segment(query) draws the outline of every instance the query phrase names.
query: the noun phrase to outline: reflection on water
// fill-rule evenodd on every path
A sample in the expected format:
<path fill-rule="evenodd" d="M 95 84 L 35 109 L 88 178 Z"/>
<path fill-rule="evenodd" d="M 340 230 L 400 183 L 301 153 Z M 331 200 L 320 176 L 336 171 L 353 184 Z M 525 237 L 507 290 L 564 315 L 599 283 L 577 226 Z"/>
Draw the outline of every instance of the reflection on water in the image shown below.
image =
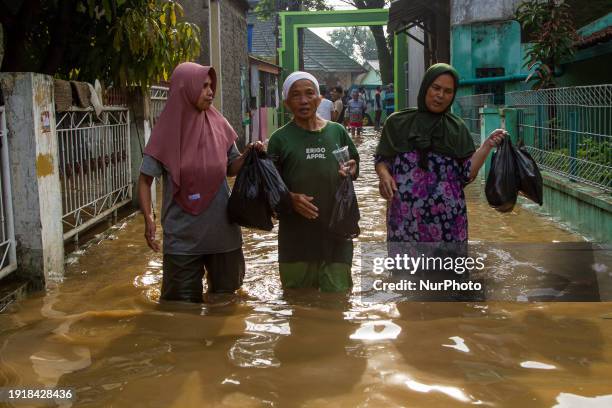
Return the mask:
<path fill-rule="evenodd" d="M 474 404 L 498 407 L 611 406 L 612 390 L 611 303 L 521 303 L 499 302 L 473 303 L 363 303 L 357 295 L 323 294 L 311 290 L 283 293 L 276 273 L 276 232 L 243 231 L 248 269 L 243 291 L 238 297 L 209 297 L 206 304 L 157 303 L 162 270 L 161 255 L 150 252 L 142 238 L 143 224 L 138 215 L 110 230 L 113 239 L 95 239 L 85 250 L 68 257 L 68 274 L 64 282 L 13 307 L 10 314 L 0 315 L 0 385 L 15 387 L 53 386 L 74 388 L 78 397 L 73 407 L 99 407 L 306 406 L 387 406 L 444 407 Z M 479 242 L 551 242 L 582 241 L 581 237 L 558 228 L 553 222 L 520 208 L 506 215 L 488 209 L 477 184 L 467 188 L 471 240 Z M 376 178 L 370 160 L 377 136 L 367 133 L 359 147 L 363 159 L 362 176 L 356 184 L 362 215 L 360 242 L 383 242 L 385 201 L 378 196 Z M 510 253 L 497 249 L 510 277 L 517 267 L 546 268 L 535 253 L 526 260 L 514 259 Z M 605 261 L 593 266 L 604 273 Z M 355 256 L 355 270 L 360 266 L 359 256 Z"/>

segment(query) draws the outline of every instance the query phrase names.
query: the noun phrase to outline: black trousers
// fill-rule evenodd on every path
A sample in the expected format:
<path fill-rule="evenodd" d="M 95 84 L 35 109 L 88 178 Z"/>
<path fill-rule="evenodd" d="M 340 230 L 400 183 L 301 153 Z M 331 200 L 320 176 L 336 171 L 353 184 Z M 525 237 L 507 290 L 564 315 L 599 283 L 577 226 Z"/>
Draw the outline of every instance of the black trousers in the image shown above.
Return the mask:
<path fill-rule="evenodd" d="M 163 278 L 160 299 L 180 301 L 203 302 L 203 279 L 205 271 L 209 293 L 234 293 L 242 284 L 245 272 L 245 264 L 242 247 L 233 251 L 225 253 L 198 255 L 182 255 L 164 254 L 163 261 Z"/>

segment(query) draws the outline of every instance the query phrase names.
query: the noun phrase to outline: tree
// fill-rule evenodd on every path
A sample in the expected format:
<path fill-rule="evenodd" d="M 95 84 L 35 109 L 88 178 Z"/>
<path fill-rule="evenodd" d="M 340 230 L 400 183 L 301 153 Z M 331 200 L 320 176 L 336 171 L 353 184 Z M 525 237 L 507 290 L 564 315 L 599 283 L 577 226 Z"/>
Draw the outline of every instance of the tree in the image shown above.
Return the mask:
<path fill-rule="evenodd" d="M 528 81 L 535 76 L 534 89 L 555 87 L 554 69 L 562 60 L 573 54 L 573 43 L 578 38 L 574 25 L 570 6 L 566 3 L 550 0 L 543 2 L 536 0 L 527 0 L 518 7 L 516 17 L 525 31 L 529 33 L 529 38 L 532 42 L 527 51 L 528 60 L 525 65 L 535 71 L 527 77 Z"/>
<path fill-rule="evenodd" d="M 334 46 L 348 55 L 357 55 L 363 60 L 370 60 L 377 59 L 377 50 L 374 38 L 370 30 L 365 27 L 347 27 L 343 28 L 337 29 L 329 33 L 330 41 Z"/>
<path fill-rule="evenodd" d="M 90 81 L 99 78 L 117 86 L 145 86 L 166 78 L 178 63 L 194 59 L 200 53 L 199 29 L 196 25 L 180 20 L 184 12 L 178 1 L 170 0 L 0 0 L 3 8 L 8 11 L 0 14 L 0 22 L 4 28 L 4 41 L 5 53 L 1 71 L 20 71 L 45 73 L 63 78 Z"/>
<path fill-rule="evenodd" d="M 331 10 L 332 8 L 326 4 L 325 0 L 260 0 L 255 9 L 256 14 L 262 19 L 267 19 L 281 11 L 296 11 L 327 10 Z"/>
<path fill-rule="evenodd" d="M 393 71 L 393 35 L 387 36 L 385 35 L 383 27 L 375 25 L 376 26 L 369 26 L 375 41 L 381 76 L 382 82 L 385 84 L 392 83 L 394 78 Z M 383 8 L 389 4 L 389 0 L 342 0 L 342 1 L 359 9 L 370 9 Z"/>

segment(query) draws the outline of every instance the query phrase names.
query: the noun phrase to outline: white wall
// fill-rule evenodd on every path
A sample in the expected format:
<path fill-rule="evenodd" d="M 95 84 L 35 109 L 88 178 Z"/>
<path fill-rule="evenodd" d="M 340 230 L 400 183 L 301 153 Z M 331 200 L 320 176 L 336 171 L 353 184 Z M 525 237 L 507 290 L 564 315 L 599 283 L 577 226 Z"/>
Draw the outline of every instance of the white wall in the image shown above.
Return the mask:
<path fill-rule="evenodd" d="M 498 21 L 514 19 L 516 8 L 525 0 L 451 0 L 451 25 L 468 24 L 476 22 Z"/>
<path fill-rule="evenodd" d="M 407 102 L 409 107 L 417 107 L 417 99 L 420 86 L 425 70 L 424 63 L 424 47 L 412 38 L 408 37 L 408 65 L 409 69 L 408 84 L 408 98 Z M 421 40 L 424 38 L 423 30 L 417 27 L 414 27 L 409 30 L 410 34 Z"/>

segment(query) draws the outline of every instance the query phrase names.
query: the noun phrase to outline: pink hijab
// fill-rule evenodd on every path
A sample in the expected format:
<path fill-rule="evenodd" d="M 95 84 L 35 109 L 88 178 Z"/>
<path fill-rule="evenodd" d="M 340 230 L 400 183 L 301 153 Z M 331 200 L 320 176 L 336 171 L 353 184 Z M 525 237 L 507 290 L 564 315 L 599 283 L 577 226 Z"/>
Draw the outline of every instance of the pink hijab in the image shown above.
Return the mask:
<path fill-rule="evenodd" d="M 236 133 L 224 117 L 212 106 L 204 111 L 199 111 L 195 106 L 203 88 L 203 84 L 207 77 L 211 78 L 213 92 L 216 92 L 216 73 L 212 67 L 204 66 L 195 63 L 187 62 L 177 66 L 172 73 L 168 100 L 154 128 L 144 153 L 154 158 L 163 164 L 169 172 L 173 185 L 173 198 L 184 211 L 196 216 L 206 210 L 221 186 L 227 174 L 227 153 L 237 138 Z"/>

